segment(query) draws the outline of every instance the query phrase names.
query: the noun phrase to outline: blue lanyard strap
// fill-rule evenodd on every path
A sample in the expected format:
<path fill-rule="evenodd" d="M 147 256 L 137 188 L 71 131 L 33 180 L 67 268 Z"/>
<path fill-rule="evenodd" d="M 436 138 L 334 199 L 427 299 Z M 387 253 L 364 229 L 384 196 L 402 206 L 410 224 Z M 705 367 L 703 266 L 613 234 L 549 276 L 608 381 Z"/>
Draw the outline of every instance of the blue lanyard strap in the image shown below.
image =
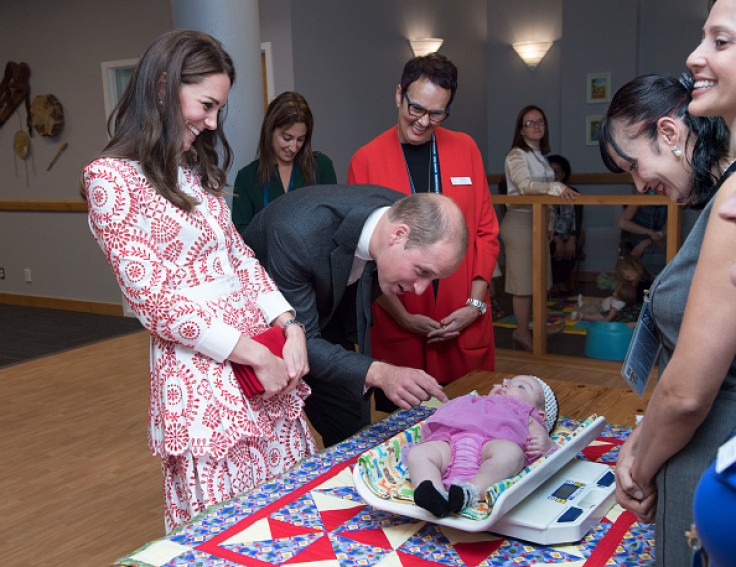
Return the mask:
<path fill-rule="evenodd" d="M 269 187 L 269 182 L 263 188 L 263 193 L 264 209 L 268 205 L 269 201 L 268 193 Z M 292 164 L 292 168 L 291 170 L 289 183 L 286 193 L 290 192 L 293 188 L 294 168 L 294 164 Z M 278 165 L 276 171 L 278 176 Z"/>
<path fill-rule="evenodd" d="M 438 154 L 436 145 L 436 141 L 434 133 L 432 135 L 431 156 L 435 193 L 440 194 L 441 192 L 441 184 L 439 172 Z"/>
<path fill-rule="evenodd" d="M 432 134 L 431 143 L 430 163 L 432 170 L 432 174 L 434 182 L 434 192 L 441 195 L 441 184 L 439 170 L 438 154 L 437 150 L 435 134 Z M 416 193 L 415 187 L 413 181 L 410 170 L 405 157 L 405 165 L 407 169 L 411 191 L 412 195 Z"/>

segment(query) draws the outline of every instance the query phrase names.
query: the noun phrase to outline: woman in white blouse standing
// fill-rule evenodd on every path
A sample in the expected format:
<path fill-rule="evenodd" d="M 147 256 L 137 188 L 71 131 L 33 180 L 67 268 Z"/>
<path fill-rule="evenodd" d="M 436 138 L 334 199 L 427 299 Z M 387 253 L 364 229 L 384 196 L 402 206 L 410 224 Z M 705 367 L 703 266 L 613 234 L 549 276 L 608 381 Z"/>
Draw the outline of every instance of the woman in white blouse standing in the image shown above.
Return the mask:
<path fill-rule="evenodd" d="M 550 150 L 546 116 L 539 107 L 531 105 L 523 108 L 517 116 L 512 147 L 505 160 L 505 172 L 508 195 L 543 195 L 560 196 L 563 202 L 569 203 L 575 199 L 578 193 L 563 183 L 554 181 L 554 172 L 545 156 Z M 532 246 L 532 205 L 509 205 L 500 228 L 500 234 L 505 248 L 506 268 L 505 291 L 513 296 L 513 312 L 518 324 L 512 335 L 514 343 L 528 351 L 532 351 L 532 336 L 528 326 L 533 290 Z M 548 286 L 551 281 L 551 273 L 548 262 Z"/>

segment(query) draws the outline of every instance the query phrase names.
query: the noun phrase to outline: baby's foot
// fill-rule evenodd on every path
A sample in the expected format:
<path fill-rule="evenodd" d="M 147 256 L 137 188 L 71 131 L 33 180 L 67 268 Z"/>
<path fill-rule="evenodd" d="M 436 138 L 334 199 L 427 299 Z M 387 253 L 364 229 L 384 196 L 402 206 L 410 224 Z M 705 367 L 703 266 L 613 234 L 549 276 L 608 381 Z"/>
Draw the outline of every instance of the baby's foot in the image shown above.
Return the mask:
<path fill-rule="evenodd" d="M 430 480 L 425 480 L 416 487 L 414 491 L 414 502 L 419 506 L 427 510 L 435 516 L 440 518 L 448 515 L 449 511 L 447 498 L 438 491 Z"/>
<path fill-rule="evenodd" d="M 450 486 L 449 493 L 449 511 L 452 513 L 457 513 L 466 508 L 474 506 L 477 504 L 479 499 L 478 490 L 474 485 L 469 482 L 464 482 L 458 485 L 454 484 Z"/>

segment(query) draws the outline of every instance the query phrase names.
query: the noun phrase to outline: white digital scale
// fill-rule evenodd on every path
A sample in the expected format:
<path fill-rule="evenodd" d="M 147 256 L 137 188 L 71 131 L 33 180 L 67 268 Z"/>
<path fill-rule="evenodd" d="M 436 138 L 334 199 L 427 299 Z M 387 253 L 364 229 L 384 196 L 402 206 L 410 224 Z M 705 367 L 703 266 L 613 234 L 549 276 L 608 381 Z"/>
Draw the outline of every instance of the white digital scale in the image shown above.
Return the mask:
<path fill-rule="evenodd" d="M 518 539 L 544 545 L 552 545 L 580 541 L 594 526 L 598 525 L 615 501 L 615 480 L 613 471 L 607 465 L 574 459 L 492 525 L 489 531 Z"/>
<path fill-rule="evenodd" d="M 488 519 L 476 520 L 454 515 L 439 519 L 427 511 L 410 503 L 382 499 L 366 486 L 358 466 L 353 471 L 354 483 L 359 494 L 371 506 L 394 513 L 470 532 L 489 531 L 510 537 L 543 545 L 554 545 L 579 541 L 603 518 L 615 501 L 615 480 L 613 470 L 608 465 L 575 459 L 577 454 L 600 435 L 605 425 L 605 418 L 599 417 L 579 434 L 566 442 L 541 465 L 533 469 L 499 496 Z"/>

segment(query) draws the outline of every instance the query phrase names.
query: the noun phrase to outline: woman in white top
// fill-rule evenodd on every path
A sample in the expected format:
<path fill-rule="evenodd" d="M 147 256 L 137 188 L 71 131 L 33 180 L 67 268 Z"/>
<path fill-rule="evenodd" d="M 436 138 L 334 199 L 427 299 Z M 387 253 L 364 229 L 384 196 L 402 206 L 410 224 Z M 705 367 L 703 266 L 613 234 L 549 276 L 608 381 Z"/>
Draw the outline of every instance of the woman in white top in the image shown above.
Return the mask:
<path fill-rule="evenodd" d="M 550 150 L 546 117 L 539 107 L 530 105 L 523 108 L 517 117 L 512 147 L 505 160 L 505 173 L 509 195 L 545 195 L 560 196 L 565 203 L 570 203 L 579 194 L 563 183 L 554 181 L 554 172 L 545 156 Z M 532 351 L 532 339 L 528 324 L 532 297 L 533 282 L 532 261 L 532 205 L 509 205 L 500 228 L 500 235 L 505 247 L 506 269 L 505 291 L 513 296 L 513 311 L 518 324 L 512 335 L 514 342 L 527 350 Z M 548 286 L 551 281 L 551 272 L 548 272 Z"/>

